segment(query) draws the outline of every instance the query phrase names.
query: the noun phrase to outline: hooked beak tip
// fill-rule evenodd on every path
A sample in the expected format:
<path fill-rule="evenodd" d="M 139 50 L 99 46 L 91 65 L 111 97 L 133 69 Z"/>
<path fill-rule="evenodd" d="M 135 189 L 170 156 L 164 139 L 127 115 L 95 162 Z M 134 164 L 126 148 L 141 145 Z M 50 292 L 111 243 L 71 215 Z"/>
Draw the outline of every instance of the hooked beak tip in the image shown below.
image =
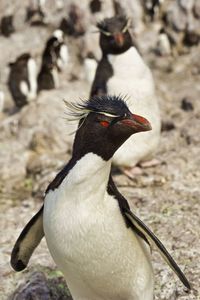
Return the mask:
<path fill-rule="evenodd" d="M 114 35 L 114 37 L 115 41 L 118 46 L 122 47 L 124 43 L 124 38 L 122 33 L 118 33 Z"/>
<path fill-rule="evenodd" d="M 121 122 L 126 126 L 134 129 L 135 133 L 140 132 L 148 131 L 152 130 L 152 127 L 150 123 L 147 119 L 143 117 L 138 115 L 132 114 L 130 118 L 129 119 L 125 119 Z"/>

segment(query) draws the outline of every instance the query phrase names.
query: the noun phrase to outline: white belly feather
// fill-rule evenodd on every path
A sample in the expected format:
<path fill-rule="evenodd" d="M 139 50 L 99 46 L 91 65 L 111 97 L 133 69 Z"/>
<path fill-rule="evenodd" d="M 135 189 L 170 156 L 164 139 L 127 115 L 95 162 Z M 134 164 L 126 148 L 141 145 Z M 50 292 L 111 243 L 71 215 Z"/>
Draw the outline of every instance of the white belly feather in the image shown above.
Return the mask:
<path fill-rule="evenodd" d="M 53 258 L 63 273 L 68 284 L 74 300 L 153 300 L 153 274 L 148 250 L 141 239 L 134 235 L 131 229 L 127 229 L 119 209 L 117 201 L 106 193 L 106 183 L 108 179 L 110 168 L 110 163 L 104 161 L 96 155 L 92 154 L 88 154 L 80 160 L 64 180 L 59 188 L 49 192 L 45 198 L 44 215 L 44 230 L 48 246 Z M 90 174 L 87 169 L 90 163 L 94 164 L 94 168 Z M 100 170 L 96 167 L 100 165 Z M 81 178 L 85 178 L 84 182 Z"/>
<path fill-rule="evenodd" d="M 134 135 L 126 141 L 114 155 L 114 162 L 116 165 L 133 166 L 140 161 L 148 159 L 156 149 L 159 143 L 160 131 L 160 116 L 157 97 L 156 97 L 153 78 L 149 68 L 148 68 L 135 48 L 131 47 L 125 54 L 108 56 L 114 70 L 114 75 L 109 80 L 107 84 L 108 94 L 113 95 L 113 94 L 118 95 L 127 96 L 128 101 L 127 102 L 132 113 L 141 115 L 149 120 L 152 126 L 152 131 L 139 133 Z"/>

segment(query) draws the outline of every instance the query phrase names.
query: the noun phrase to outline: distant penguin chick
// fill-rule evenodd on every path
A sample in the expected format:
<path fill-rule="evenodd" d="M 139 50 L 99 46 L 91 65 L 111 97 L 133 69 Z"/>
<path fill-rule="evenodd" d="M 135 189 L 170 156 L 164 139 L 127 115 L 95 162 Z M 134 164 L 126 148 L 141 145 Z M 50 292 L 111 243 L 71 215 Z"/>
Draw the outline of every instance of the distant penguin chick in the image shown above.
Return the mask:
<path fill-rule="evenodd" d="M 21 107 L 25 105 L 32 100 L 36 99 L 37 91 L 37 70 L 35 61 L 31 56 L 29 53 L 26 53 L 17 58 L 17 59 L 14 63 L 10 63 L 9 65 L 10 67 L 10 71 L 8 81 L 8 85 L 14 101 L 17 107 Z"/>

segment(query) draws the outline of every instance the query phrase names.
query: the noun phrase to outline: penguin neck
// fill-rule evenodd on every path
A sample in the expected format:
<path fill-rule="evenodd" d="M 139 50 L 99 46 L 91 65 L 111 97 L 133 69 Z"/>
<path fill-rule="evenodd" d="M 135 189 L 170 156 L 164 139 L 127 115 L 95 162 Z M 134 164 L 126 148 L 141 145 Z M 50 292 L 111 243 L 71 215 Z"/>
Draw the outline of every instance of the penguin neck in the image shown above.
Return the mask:
<path fill-rule="evenodd" d="M 63 182 L 64 186 L 66 183 L 68 187 L 73 190 L 74 188 L 78 194 L 80 192 L 83 197 L 87 197 L 98 190 L 99 192 L 104 194 L 107 188 L 107 185 L 109 178 L 111 167 L 111 160 L 106 161 L 101 157 L 96 154 L 89 152 L 84 155 L 77 160 L 77 158 L 72 157 L 71 162 L 73 166 L 70 170 L 67 176 Z"/>
<path fill-rule="evenodd" d="M 109 49 L 108 51 L 102 51 L 102 56 L 104 57 L 108 57 L 110 55 L 116 55 L 116 56 L 124 53 L 130 49 L 133 45 L 131 44 L 129 45 L 125 45 L 123 48 L 119 49 L 111 49 L 113 50 Z"/>

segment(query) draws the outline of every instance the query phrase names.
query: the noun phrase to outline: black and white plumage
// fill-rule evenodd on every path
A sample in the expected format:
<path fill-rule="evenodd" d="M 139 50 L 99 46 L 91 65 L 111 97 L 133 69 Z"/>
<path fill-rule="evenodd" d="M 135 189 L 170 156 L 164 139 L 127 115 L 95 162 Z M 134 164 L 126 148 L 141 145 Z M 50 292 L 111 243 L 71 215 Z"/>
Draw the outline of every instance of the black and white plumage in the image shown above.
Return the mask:
<path fill-rule="evenodd" d="M 58 174 L 48 187 L 45 196 L 44 205 L 25 227 L 18 239 L 12 252 L 11 264 L 16 271 L 24 270 L 33 252 L 44 235 L 50 252 L 56 263 L 64 275 L 74 300 L 114 300 L 119 299 L 152 300 L 153 296 L 154 281 L 149 244 L 155 244 L 171 267 L 177 274 L 185 286 L 189 289 L 190 284 L 173 259 L 158 239 L 148 228 L 130 209 L 128 202 L 120 193 L 114 183 L 110 173 L 111 167 L 111 160 L 114 153 L 128 137 L 137 132 L 146 131 L 151 129 L 150 123 L 142 117 L 131 113 L 126 104 L 120 97 L 95 97 L 84 103 L 74 104 L 67 104 L 71 112 L 69 119 L 80 119 L 79 125 L 74 141 L 72 157 L 68 163 Z"/>
<path fill-rule="evenodd" d="M 35 99 L 37 94 L 37 69 L 35 61 L 31 56 L 29 53 L 26 53 L 17 58 L 15 62 L 9 64 L 10 67 L 10 71 L 8 81 L 8 86 L 11 93 L 16 106 L 21 107 L 25 105 L 29 102 Z"/>
<path fill-rule="evenodd" d="M 26 16 L 26 22 L 28 22 L 33 26 L 42 26 L 47 25 L 45 10 L 45 0 L 30 0 L 29 6 L 27 7 Z"/>
<path fill-rule="evenodd" d="M 67 64 L 68 60 L 68 50 L 67 46 L 64 41 L 64 36 L 62 31 L 58 29 L 58 30 L 54 31 L 53 35 L 48 39 L 42 58 L 41 69 L 38 75 L 38 90 L 59 88 L 59 79 L 58 72 L 59 72 L 63 71 Z"/>
<path fill-rule="evenodd" d="M 81 36 L 85 34 L 86 29 L 85 28 L 85 12 L 77 5 L 73 3 L 69 5 L 69 8 L 68 17 L 63 18 L 61 21 L 59 28 L 66 34 L 70 36 L 72 36 L 76 38 Z"/>
<path fill-rule="evenodd" d="M 97 67 L 96 73 L 91 90 L 91 96 L 106 94 L 116 94 L 127 95 L 130 101 L 128 101 L 130 109 L 135 111 L 135 113 L 140 114 L 147 118 L 152 123 L 152 131 L 134 135 L 118 150 L 114 156 L 114 164 L 123 167 L 134 167 L 136 164 L 151 158 L 158 146 L 160 135 L 160 129 L 161 123 L 157 97 L 155 93 L 154 81 L 150 70 L 139 53 L 137 44 L 136 42 L 129 32 L 130 21 L 124 16 L 119 15 L 112 18 L 105 19 L 97 25 L 100 32 L 100 44 L 102 51 L 102 57 Z"/>

